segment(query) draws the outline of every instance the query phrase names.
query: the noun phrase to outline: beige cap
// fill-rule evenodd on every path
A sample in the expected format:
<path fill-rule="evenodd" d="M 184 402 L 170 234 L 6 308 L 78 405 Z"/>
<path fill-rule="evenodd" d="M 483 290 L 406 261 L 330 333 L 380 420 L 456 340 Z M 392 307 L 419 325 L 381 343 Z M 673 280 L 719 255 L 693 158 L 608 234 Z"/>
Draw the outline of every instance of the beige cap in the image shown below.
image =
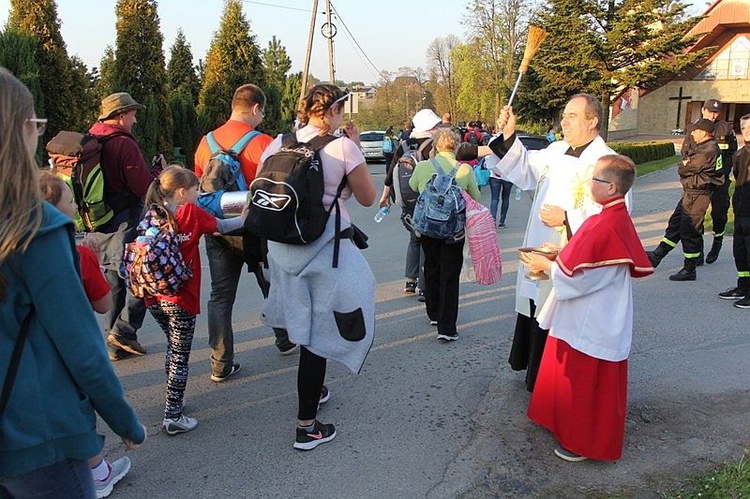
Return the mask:
<path fill-rule="evenodd" d="M 101 102 L 101 113 L 98 119 L 100 121 L 108 119 L 118 114 L 126 112 L 134 109 L 139 110 L 145 109 L 145 107 L 137 102 L 126 92 L 118 92 L 105 97 Z"/>

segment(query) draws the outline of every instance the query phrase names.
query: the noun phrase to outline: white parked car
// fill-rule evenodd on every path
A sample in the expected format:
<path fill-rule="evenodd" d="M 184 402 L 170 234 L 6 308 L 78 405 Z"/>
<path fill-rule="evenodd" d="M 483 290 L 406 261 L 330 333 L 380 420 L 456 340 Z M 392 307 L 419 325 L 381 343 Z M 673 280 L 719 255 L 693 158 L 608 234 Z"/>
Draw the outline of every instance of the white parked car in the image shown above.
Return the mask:
<path fill-rule="evenodd" d="M 383 160 L 384 158 L 382 148 L 383 141 L 385 136 L 385 131 L 365 131 L 360 133 L 360 143 L 366 160 Z"/>

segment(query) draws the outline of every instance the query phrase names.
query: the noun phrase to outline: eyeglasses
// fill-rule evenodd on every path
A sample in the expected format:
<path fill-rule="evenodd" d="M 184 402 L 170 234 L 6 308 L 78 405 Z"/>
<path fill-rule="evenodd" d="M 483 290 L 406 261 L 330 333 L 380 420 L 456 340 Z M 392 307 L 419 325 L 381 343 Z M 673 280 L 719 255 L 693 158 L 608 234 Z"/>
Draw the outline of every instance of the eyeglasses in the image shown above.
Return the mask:
<path fill-rule="evenodd" d="M 594 177 L 592 177 L 591 180 L 597 182 L 605 184 L 612 184 L 612 182 L 610 181 Z"/>
<path fill-rule="evenodd" d="M 34 118 L 27 119 L 27 122 L 31 122 L 36 124 L 36 128 L 38 136 L 42 136 L 45 132 L 48 120 L 47 119 L 35 118 Z"/>

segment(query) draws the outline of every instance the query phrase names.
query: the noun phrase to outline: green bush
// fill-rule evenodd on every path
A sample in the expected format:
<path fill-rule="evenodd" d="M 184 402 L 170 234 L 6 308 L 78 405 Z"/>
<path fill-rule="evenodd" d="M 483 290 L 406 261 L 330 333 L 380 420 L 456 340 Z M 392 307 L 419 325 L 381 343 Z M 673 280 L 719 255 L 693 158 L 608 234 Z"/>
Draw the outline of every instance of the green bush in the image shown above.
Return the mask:
<path fill-rule="evenodd" d="M 675 155 L 675 149 L 673 142 L 618 142 L 607 144 L 617 153 L 630 157 L 636 164 L 640 164 L 652 161 L 670 157 Z"/>

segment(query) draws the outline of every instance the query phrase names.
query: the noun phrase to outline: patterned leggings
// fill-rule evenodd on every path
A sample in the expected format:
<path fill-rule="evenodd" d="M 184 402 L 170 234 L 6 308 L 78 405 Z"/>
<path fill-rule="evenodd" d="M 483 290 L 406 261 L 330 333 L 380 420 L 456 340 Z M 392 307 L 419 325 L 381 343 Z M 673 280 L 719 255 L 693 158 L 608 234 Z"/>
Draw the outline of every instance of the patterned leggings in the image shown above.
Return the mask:
<path fill-rule="evenodd" d="M 152 315 L 167 337 L 167 346 L 165 358 L 165 370 L 167 377 L 166 403 L 164 417 L 175 419 L 181 416 L 183 408 L 183 399 L 188 377 L 188 365 L 195 328 L 196 316 L 188 313 L 175 304 L 165 301 L 159 301 L 149 307 Z"/>

